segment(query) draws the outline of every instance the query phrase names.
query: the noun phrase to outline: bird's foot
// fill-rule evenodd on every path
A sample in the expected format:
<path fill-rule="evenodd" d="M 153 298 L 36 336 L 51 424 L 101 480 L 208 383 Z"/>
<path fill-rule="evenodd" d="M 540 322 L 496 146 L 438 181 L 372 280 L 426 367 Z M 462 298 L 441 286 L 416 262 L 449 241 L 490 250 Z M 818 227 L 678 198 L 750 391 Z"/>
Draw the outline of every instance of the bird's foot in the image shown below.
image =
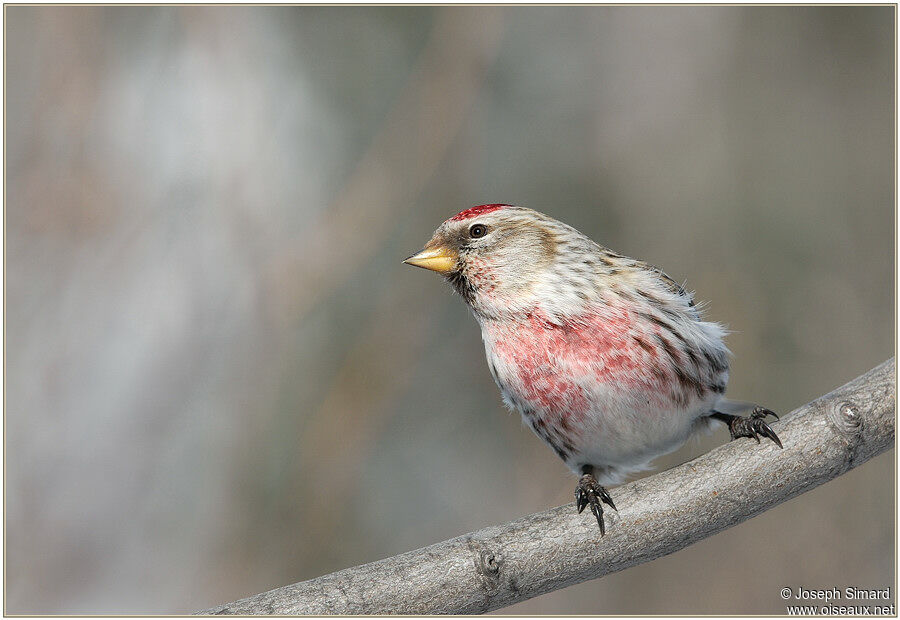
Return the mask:
<path fill-rule="evenodd" d="M 749 417 L 736 416 L 727 414 L 717 413 L 711 416 L 727 424 L 732 440 L 743 437 L 753 438 L 760 444 L 760 436 L 771 439 L 779 448 L 783 447 L 781 441 L 769 425 L 765 422 L 765 418 L 770 415 L 779 420 L 778 415 L 771 411 L 762 407 L 756 407 Z"/>
<path fill-rule="evenodd" d="M 593 475 L 589 473 L 585 473 L 581 477 L 576 487 L 575 494 L 576 505 L 579 515 L 589 504 L 593 513 L 596 518 L 600 529 L 601 535 L 605 534 L 602 503 L 608 504 L 613 510 L 617 510 L 610 496 L 604 487 L 599 484 Z"/>

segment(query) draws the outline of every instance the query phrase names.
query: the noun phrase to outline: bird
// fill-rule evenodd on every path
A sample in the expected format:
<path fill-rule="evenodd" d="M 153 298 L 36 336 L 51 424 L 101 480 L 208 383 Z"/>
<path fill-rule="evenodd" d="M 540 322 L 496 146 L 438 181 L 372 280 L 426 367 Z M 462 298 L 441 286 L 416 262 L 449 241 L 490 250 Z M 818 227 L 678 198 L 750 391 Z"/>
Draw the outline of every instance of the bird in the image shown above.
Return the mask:
<path fill-rule="evenodd" d="M 468 305 L 480 327 L 488 367 L 507 407 L 520 413 L 524 423 L 555 452 L 578 478 L 574 499 L 579 515 L 589 505 L 604 536 L 604 504 L 618 512 L 607 486 L 623 482 L 629 475 L 651 468 L 651 460 L 679 448 L 691 435 L 725 424 L 732 439 L 765 437 L 781 448 L 782 443 L 765 419 L 778 415 L 762 406 L 725 399 L 731 353 L 723 342 L 728 331 L 720 324 L 704 320 L 701 303 L 661 269 L 601 246 L 571 226 L 530 208 L 497 203 L 470 207 L 442 222 L 424 248 L 402 262 L 441 274 Z"/>

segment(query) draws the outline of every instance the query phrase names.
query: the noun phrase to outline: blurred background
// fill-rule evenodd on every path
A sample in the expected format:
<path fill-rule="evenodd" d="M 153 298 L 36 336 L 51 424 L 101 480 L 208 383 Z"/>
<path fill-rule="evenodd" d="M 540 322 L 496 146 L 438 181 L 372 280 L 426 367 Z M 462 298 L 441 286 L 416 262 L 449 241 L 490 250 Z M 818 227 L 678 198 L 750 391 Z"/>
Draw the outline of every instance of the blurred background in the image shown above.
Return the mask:
<path fill-rule="evenodd" d="M 728 324 L 734 358 L 729 395 L 785 412 L 848 381 L 894 354 L 894 7 L 109 7 L 7 6 L 6 11 L 6 612 L 16 614 L 181 614 L 415 548 L 571 501 L 575 481 L 555 455 L 504 409 L 484 361 L 479 330 L 463 303 L 435 276 L 399 262 L 422 245 L 441 221 L 467 206 L 501 201 L 536 208 L 575 226 L 602 244 L 660 266 L 709 303 L 707 317 Z M 894 584 L 894 452 L 739 526 L 661 560 L 513 606 L 506 613 L 784 613 L 781 586 L 882 588 Z M 658 461 L 660 469 L 682 462 L 729 440 L 724 429 Z"/>

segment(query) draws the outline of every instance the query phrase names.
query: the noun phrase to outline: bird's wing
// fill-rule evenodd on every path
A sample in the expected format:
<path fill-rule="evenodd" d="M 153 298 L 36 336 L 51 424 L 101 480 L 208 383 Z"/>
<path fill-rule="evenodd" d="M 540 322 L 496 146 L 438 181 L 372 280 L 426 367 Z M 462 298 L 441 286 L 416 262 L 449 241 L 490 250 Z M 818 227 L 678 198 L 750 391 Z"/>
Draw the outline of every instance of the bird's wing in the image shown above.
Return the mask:
<path fill-rule="evenodd" d="M 681 285 L 658 267 L 650 266 L 651 270 L 658 274 L 660 278 L 670 291 L 682 297 L 686 298 L 690 307 L 694 307 L 695 303 L 692 295 L 685 290 L 682 285 Z"/>

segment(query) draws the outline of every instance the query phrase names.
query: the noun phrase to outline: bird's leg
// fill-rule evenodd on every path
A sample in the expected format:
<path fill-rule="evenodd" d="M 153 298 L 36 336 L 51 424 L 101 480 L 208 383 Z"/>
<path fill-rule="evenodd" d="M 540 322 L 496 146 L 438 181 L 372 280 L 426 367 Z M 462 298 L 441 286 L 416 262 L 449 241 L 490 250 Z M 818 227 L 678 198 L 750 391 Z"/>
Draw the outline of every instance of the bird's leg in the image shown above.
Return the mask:
<path fill-rule="evenodd" d="M 575 497 L 578 513 L 582 512 L 586 506 L 590 505 L 592 512 L 596 518 L 601 532 L 601 536 L 605 534 L 602 503 L 609 505 L 613 510 L 617 510 L 610 496 L 604 487 L 599 484 L 593 474 L 593 467 L 589 465 L 582 466 L 582 475 L 576 487 L 575 493 Z"/>
<path fill-rule="evenodd" d="M 712 413 L 710 417 L 726 424 L 729 428 L 732 440 L 742 437 L 754 438 L 760 444 L 760 435 L 770 439 L 781 449 L 783 444 L 775 433 L 765 421 L 766 416 L 770 415 L 779 419 L 776 413 L 761 407 L 756 407 L 749 417 L 745 417 L 716 412 Z"/>

